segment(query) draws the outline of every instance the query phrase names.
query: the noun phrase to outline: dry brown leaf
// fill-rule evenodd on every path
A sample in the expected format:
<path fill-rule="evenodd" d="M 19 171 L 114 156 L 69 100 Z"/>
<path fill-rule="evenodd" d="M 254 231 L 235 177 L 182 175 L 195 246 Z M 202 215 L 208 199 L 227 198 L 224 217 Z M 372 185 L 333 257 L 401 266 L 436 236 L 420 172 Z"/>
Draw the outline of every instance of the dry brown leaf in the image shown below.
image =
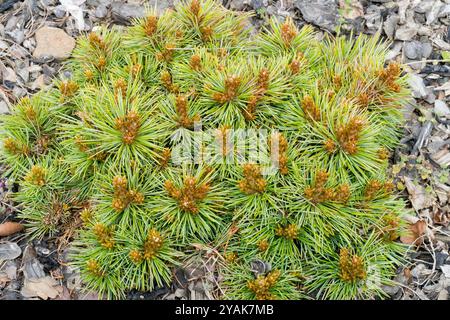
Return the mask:
<path fill-rule="evenodd" d="M 25 297 L 38 297 L 45 300 L 49 299 L 54 299 L 60 295 L 63 291 L 63 288 L 57 284 L 57 282 L 52 278 L 48 276 L 42 278 L 30 280 L 26 280 L 22 289 L 21 294 Z"/>
<path fill-rule="evenodd" d="M 409 197 L 412 204 L 417 213 L 419 210 L 430 207 L 433 203 L 433 199 L 428 195 L 423 187 L 419 185 L 415 185 L 412 181 L 412 180 L 407 177 L 404 177 L 405 185 L 409 194 Z"/>
<path fill-rule="evenodd" d="M 445 226 L 445 227 L 448 226 L 450 221 L 449 220 L 448 214 L 443 212 L 443 211 L 438 209 L 433 215 L 433 223 Z"/>
<path fill-rule="evenodd" d="M 414 223 L 410 223 L 407 230 L 406 234 L 402 235 L 400 238 L 401 242 L 407 244 L 414 244 L 418 246 L 419 246 L 423 243 L 423 239 L 425 234 L 427 230 L 427 225 L 426 221 L 422 220 L 419 220 Z"/>
<path fill-rule="evenodd" d="M 20 231 L 24 228 L 22 224 L 15 222 L 7 222 L 0 224 L 0 237 L 3 236 L 7 236 L 11 235 Z"/>

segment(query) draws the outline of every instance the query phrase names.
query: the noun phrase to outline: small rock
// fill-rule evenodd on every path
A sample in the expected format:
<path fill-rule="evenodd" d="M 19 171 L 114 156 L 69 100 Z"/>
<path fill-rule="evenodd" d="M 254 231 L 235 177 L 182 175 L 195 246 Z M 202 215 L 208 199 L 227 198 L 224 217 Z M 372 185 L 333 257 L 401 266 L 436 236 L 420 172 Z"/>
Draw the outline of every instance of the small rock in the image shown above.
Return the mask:
<path fill-rule="evenodd" d="M 46 76 L 51 77 L 56 73 L 56 70 L 55 69 L 51 67 L 46 64 L 45 63 L 42 67 L 43 72 Z"/>
<path fill-rule="evenodd" d="M 369 33 L 374 33 L 381 29 L 382 23 L 381 10 L 379 6 L 372 5 L 367 8 L 367 12 L 365 16 L 366 22 L 366 28 L 367 26 Z"/>
<path fill-rule="evenodd" d="M 438 300 L 448 300 L 449 292 L 448 293 L 447 289 L 442 289 L 439 293 L 437 299 Z"/>
<path fill-rule="evenodd" d="M 241 11 L 245 8 L 246 4 L 246 1 L 240 0 L 231 0 L 229 3 L 230 9 L 232 10 Z"/>
<path fill-rule="evenodd" d="M 423 44 L 422 42 L 422 58 L 426 58 L 425 59 L 429 58 L 432 52 L 433 48 L 432 49 L 432 44 L 428 42 L 424 42 Z"/>
<path fill-rule="evenodd" d="M 418 41 L 412 41 L 408 42 L 405 42 L 404 47 L 404 54 L 405 54 L 407 58 L 415 60 L 416 59 L 421 59 L 422 55 L 422 44 Z"/>
<path fill-rule="evenodd" d="M 175 297 L 180 298 L 186 297 L 186 291 L 185 289 L 177 288 L 174 294 L 175 294 Z"/>
<path fill-rule="evenodd" d="M 253 9 L 256 10 L 257 10 L 263 7 L 268 5 L 268 3 L 264 3 L 264 1 L 260 0 L 251 0 L 250 3 Z"/>
<path fill-rule="evenodd" d="M 402 42 L 398 41 L 394 43 L 394 45 L 388 53 L 386 57 L 386 60 L 392 60 L 396 58 L 400 53 L 402 49 Z"/>
<path fill-rule="evenodd" d="M 424 98 L 425 101 L 430 104 L 434 104 L 434 103 L 436 99 L 435 93 L 434 95 L 433 92 L 429 92 L 427 96 L 427 97 Z"/>
<path fill-rule="evenodd" d="M 411 88 L 413 97 L 416 98 L 425 98 L 427 95 L 427 91 L 422 78 L 419 76 L 414 74 L 410 74 L 408 78 L 408 82 Z"/>
<path fill-rule="evenodd" d="M 4 243 L 0 243 L 0 261 L 3 260 L 12 260 L 20 256 L 22 252 L 20 248 L 16 243 L 12 242 L 2 242 Z"/>
<path fill-rule="evenodd" d="M 6 67 L 2 70 L 3 69 L 0 69 L 2 73 L 2 77 L 4 82 L 8 81 L 14 83 L 18 82 L 17 81 L 17 77 L 16 74 L 12 68 Z"/>
<path fill-rule="evenodd" d="M 96 17 L 101 19 L 102 18 L 106 17 L 106 16 L 108 12 L 108 10 L 106 6 L 102 5 L 101 5 L 97 7 L 95 11 L 95 15 Z"/>
<path fill-rule="evenodd" d="M 351 1 L 345 0 L 339 0 L 339 7 L 341 8 L 343 17 L 347 19 L 351 19 L 351 20 L 355 19 L 364 15 L 364 10 L 363 6 L 359 0 L 349 0 Z"/>
<path fill-rule="evenodd" d="M 0 50 L 5 50 L 9 48 L 9 46 L 5 41 L 1 40 L 0 41 Z"/>
<path fill-rule="evenodd" d="M 401 24 L 405 24 L 405 23 L 407 19 L 407 9 L 410 3 L 410 0 L 399 0 L 398 2 L 397 0 L 398 10 L 398 14 L 400 19 L 399 22 Z M 410 13 L 412 13 L 411 11 Z"/>
<path fill-rule="evenodd" d="M 24 62 L 16 63 L 17 76 L 18 74 L 21 79 L 22 79 L 24 83 L 27 83 L 29 80 L 28 61 Z"/>
<path fill-rule="evenodd" d="M 65 7 L 62 5 L 58 5 L 60 6 L 55 7 L 53 12 L 55 16 L 59 19 L 63 18 L 64 16 L 65 18 L 66 12 Z"/>
<path fill-rule="evenodd" d="M 22 44 L 25 38 L 24 30 L 16 29 L 10 32 L 6 32 L 7 35 L 16 43 L 20 45 L 21 44 Z"/>
<path fill-rule="evenodd" d="M 449 117 L 450 115 L 450 110 L 446 103 L 444 101 L 440 100 L 436 100 L 434 103 L 434 112 L 436 116 L 441 117 Z"/>
<path fill-rule="evenodd" d="M 30 50 L 31 51 L 33 51 L 35 47 L 35 43 L 34 39 L 30 38 L 32 39 L 27 39 L 23 41 L 23 47 L 24 47 Z"/>
<path fill-rule="evenodd" d="M 27 93 L 27 90 L 18 86 L 15 86 L 13 89 L 13 94 L 16 98 L 20 98 L 24 97 Z"/>
<path fill-rule="evenodd" d="M 145 11 L 143 10 L 141 5 L 130 4 L 126 3 L 117 2 L 113 2 L 111 6 L 113 15 L 115 15 L 122 19 L 123 19 L 127 21 L 131 20 L 133 18 L 141 18 L 145 16 Z"/>
<path fill-rule="evenodd" d="M 302 14 L 303 18 L 308 22 L 330 31 L 334 31 L 337 26 L 338 22 L 338 8 L 336 2 L 332 0 L 297 0 L 295 3 L 295 7 L 299 9 Z"/>
<path fill-rule="evenodd" d="M 437 19 L 441 11 L 443 4 L 440 0 L 436 1 L 435 0 L 432 6 L 429 11 L 426 12 L 426 24 L 429 25 L 433 24 Z"/>
<path fill-rule="evenodd" d="M 450 279 L 450 265 L 445 264 L 447 265 L 443 265 L 442 264 L 441 269 L 443 273 L 447 279 Z"/>
<path fill-rule="evenodd" d="M 19 17 L 14 15 L 10 17 L 6 24 L 4 28 L 5 31 L 11 31 L 17 27 L 19 22 Z"/>
<path fill-rule="evenodd" d="M 395 33 L 395 39 L 404 41 L 408 41 L 412 39 L 417 33 L 417 28 L 409 25 L 405 25 L 397 29 L 397 30 Z"/>
<path fill-rule="evenodd" d="M 393 39 L 396 28 L 399 21 L 399 19 L 398 15 L 392 15 L 388 17 L 384 23 L 384 24 L 383 28 L 386 35 L 389 39 Z"/>
<path fill-rule="evenodd" d="M 32 90 L 42 89 L 46 87 L 45 86 L 49 84 L 50 82 L 49 78 L 44 74 L 42 74 L 36 78 L 32 84 L 31 87 Z"/>
<path fill-rule="evenodd" d="M 64 31 L 62 29 L 50 27 L 44 27 L 36 31 L 36 48 L 33 53 L 33 56 L 38 59 L 42 59 L 49 56 L 52 56 L 56 59 L 60 60 L 68 58 L 75 46 L 75 40 L 71 37 Z"/>
<path fill-rule="evenodd" d="M 6 102 L 4 101 L 0 101 L 0 114 L 6 114 L 10 112 L 8 111 L 10 111 Z"/>
<path fill-rule="evenodd" d="M 435 38 L 431 40 L 439 49 L 446 51 L 450 51 L 450 44 L 446 42 L 442 39 L 438 38 Z"/>
<path fill-rule="evenodd" d="M 424 264 L 420 263 L 418 265 L 411 270 L 411 276 L 417 279 L 420 279 L 430 274 L 431 272 Z"/>
<path fill-rule="evenodd" d="M 400 286 L 391 286 L 383 285 L 382 288 L 382 290 L 390 296 L 395 296 L 400 289 Z"/>

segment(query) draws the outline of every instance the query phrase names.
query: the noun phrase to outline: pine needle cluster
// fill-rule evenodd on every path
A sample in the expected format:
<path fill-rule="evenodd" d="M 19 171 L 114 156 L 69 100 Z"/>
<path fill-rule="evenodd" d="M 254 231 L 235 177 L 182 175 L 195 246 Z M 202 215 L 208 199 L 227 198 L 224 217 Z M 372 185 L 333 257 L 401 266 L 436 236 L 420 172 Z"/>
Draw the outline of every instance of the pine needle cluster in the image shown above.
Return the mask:
<path fill-rule="evenodd" d="M 225 298 L 244 299 L 297 299 L 306 297 L 340 299 L 374 298 L 383 295 L 381 285 L 389 283 L 397 265 L 401 263 L 406 248 L 396 242 L 404 227 L 401 216 L 406 210 L 402 201 L 396 198 L 387 170 L 389 155 L 397 143 L 402 108 L 409 94 L 401 65 L 384 64 L 388 46 L 377 37 L 360 36 L 355 39 L 327 37 L 318 42 L 311 27 L 298 28 L 291 19 L 269 21 L 267 29 L 252 34 L 249 22 L 250 14 L 230 12 L 212 0 L 186 0 L 160 15 L 151 10 L 127 29 L 103 28 L 81 37 L 67 66 L 73 71 L 70 79 L 57 79 L 52 87 L 18 103 L 9 115 L 2 117 L 2 156 L 9 169 L 8 175 L 20 184 L 17 200 L 32 237 L 59 236 L 76 222 L 78 232 L 73 243 L 72 263 L 79 267 L 86 287 L 110 298 L 123 298 L 129 289 L 148 290 L 170 283 L 174 268 L 186 261 L 194 243 L 213 248 L 223 261 L 220 285 Z"/>

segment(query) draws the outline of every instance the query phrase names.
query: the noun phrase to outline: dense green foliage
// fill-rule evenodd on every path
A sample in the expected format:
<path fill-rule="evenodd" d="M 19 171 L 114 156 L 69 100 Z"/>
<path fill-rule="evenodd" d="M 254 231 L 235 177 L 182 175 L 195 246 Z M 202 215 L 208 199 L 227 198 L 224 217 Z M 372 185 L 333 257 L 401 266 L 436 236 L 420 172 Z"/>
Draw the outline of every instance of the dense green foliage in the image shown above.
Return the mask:
<path fill-rule="evenodd" d="M 281 21 L 271 20 L 267 29 L 255 35 L 250 27 L 248 14 L 230 12 L 211 0 L 191 0 L 159 16 L 151 12 L 126 30 L 104 28 L 80 38 L 68 66 L 73 72 L 71 79 L 58 79 L 52 88 L 19 102 L 10 115 L 3 117 L 2 148 L 3 161 L 9 165 L 8 174 L 20 184 L 17 200 L 32 237 L 72 235 L 69 231 L 78 228 L 72 260 L 80 269 L 86 286 L 110 298 L 122 298 L 129 289 L 148 290 L 169 283 L 174 269 L 188 259 L 194 243 L 201 243 L 220 257 L 223 297 L 241 299 L 295 299 L 303 297 L 342 299 L 369 298 L 382 295 L 381 284 L 388 284 L 406 249 L 395 241 L 402 231 L 401 215 L 405 210 L 403 203 L 392 194 L 394 187 L 388 176 L 388 158 L 397 141 L 402 107 L 409 95 L 401 68 L 398 64 L 384 65 L 387 46 L 376 37 L 316 39 L 312 29 L 306 25 L 299 31 L 291 20 Z M 256 261 L 265 266 L 263 270 L 252 268 Z"/>

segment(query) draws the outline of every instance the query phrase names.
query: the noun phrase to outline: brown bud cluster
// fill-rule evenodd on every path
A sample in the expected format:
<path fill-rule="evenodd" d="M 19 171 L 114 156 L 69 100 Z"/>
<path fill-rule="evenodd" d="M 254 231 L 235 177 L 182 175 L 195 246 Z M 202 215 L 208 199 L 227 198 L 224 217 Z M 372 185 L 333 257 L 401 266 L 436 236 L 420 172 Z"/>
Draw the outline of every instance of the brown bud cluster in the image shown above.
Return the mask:
<path fill-rule="evenodd" d="M 293 22 L 291 18 L 287 18 L 285 22 L 281 25 L 281 37 L 286 46 L 290 46 L 292 41 L 297 35 L 298 31 Z"/>
<path fill-rule="evenodd" d="M 144 23 L 143 26 L 145 34 L 149 37 L 151 37 L 156 31 L 157 30 L 158 18 L 157 16 L 148 16 L 144 19 Z"/>
<path fill-rule="evenodd" d="M 120 78 L 115 82 L 114 87 L 114 94 L 116 101 L 119 96 L 123 98 L 125 98 L 127 93 L 127 88 L 128 84 L 127 83 L 123 78 Z"/>
<path fill-rule="evenodd" d="M 107 45 L 106 43 L 98 34 L 91 32 L 88 37 L 89 44 L 93 47 L 101 50 L 102 51 L 106 51 L 107 49 Z"/>
<path fill-rule="evenodd" d="M 297 225 L 293 224 L 289 224 L 286 226 L 279 225 L 275 230 L 275 235 L 281 237 L 283 237 L 289 240 L 293 240 L 297 239 L 298 235 L 298 229 Z"/>
<path fill-rule="evenodd" d="M 169 43 L 165 45 L 164 49 L 160 52 L 156 54 L 156 56 L 157 60 L 162 61 L 169 62 L 173 59 L 173 55 L 175 51 L 176 46 L 172 43 Z"/>
<path fill-rule="evenodd" d="M 195 121 L 199 121 L 200 120 L 198 116 L 190 117 L 188 115 L 188 101 L 187 97 L 183 95 L 180 95 L 176 97 L 175 105 L 176 103 L 176 110 L 178 117 L 177 121 L 179 125 L 185 128 L 192 128 L 194 124 Z"/>
<path fill-rule="evenodd" d="M 234 251 L 232 251 L 225 254 L 225 259 L 228 263 L 232 263 L 236 262 L 238 258 L 238 254 Z"/>
<path fill-rule="evenodd" d="M 357 153 L 358 149 L 358 143 L 361 131 L 364 125 L 364 121 L 358 117 L 352 117 L 348 122 L 337 127 L 336 132 L 336 137 L 339 143 L 340 148 L 344 150 L 347 153 L 351 155 Z"/>
<path fill-rule="evenodd" d="M 356 98 L 356 101 L 359 106 L 366 107 L 368 106 L 371 100 L 367 92 L 362 92 L 358 94 Z"/>
<path fill-rule="evenodd" d="M 84 208 L 80 213 L 80 218 L 82 221 L 84 225 L 88 225 L 91 221 L 93 217 L 93 213 L 91 209 L 87 208 Z"/>
<path fill-rule="evenodd" d="M 383 194 L 387 194 L 391 193 L 394 189 L 394 184 L 390 181 L 382 182 L 378 180 L 374 179 L 371 179 L 367 184 L 365 188 L 364 195 L 364 196 L 367 200 L 371 200 L 375 198 L 378 195 Z"/>
<path fill-rule="evenodd" d="M 399 234 L 400 218 L 394 214 L 390 213 L 383 216 L 382 221 L 383 225 L 381 230 L 382 234 L 387 240 L 394 241 L 399 238 Z"/>
<path fill-rule="evenodd" d="M 25 179 L 28 182 L 34 185 L 39 186 L 43 186 L 45 183 L 46 173 L 47 173 L 45 169 L 40 166 L 36 165 L 33 165 L 30 171 L 26 174 Z"/>
<path fill-rule="evenodd" d="M 105 57 L 104 56 L 100 56 L 102 57 L 99 57 L 97 63 L 96 61 L 96 66 L 99 71 L 100 71 L 104 70 L 107 64 L 107 61 Z"/>
<path fill-rule="evenodd" d="M 287 162 L 288 164 L 287 152 L 288 146 L 286 138 L 280 133 L 276 133 L 271 136 L 269 143 L 270 149 L 272 149 L 272 144 L 274 140 L 276 140 L 278 144 L 278 152 L 275 156 L 277 157 L 278 167 L 281 174 L 284 175 L 288 174 L 288 169 Z"/>
<path fill-rule="evenodd" d="M 346 203 L 350 196 L 350 187 L 346 184 L 339 185 L 335 188 L 328 188 L 325 186 L 328 180 L 328 173 L 325 171 L 319 171 L 316 175 L 315 180 L 312 186 L 305 188 L 304 193 L 305 197 L 314 204 L 321 203 L 328 201 L 332 201 L 340 203 Z"/>
<path fill-rule="evenodd" d="M 399 84 L 395 82 L 399 77 L 401 73 L 401 69 L 399 65 L 399 64 L 390 62 L 387 67 L 379 71 L 378 71 L 377 75 L 379 80 L 383 83 L 391 90 L 395 92 L 399 92 L 401 88 Z"/>
<path fill-rule="evenodd" d="M 281 274 L 279 270 L 274 270 L 265 275 L 259 275 L 256 279 L 248 281 L 247 286 L 255 295 L 256 300 L 275 300 L 276 296 L 269 291 L 277 282 Z"/>
<path fill-rule="evenodd" d="M 201 37 L 203 41 L 207 41 L 211 39 L 213 34 L 213 30 L 212 26 L 210 26 L 200 27 Z"/>
<path fill-rule="evenodd" d="M 124 117 L 116 118 L 115 123 L 115 129 L 119 130 L 122 134 L 122 141 L 128 145 L 133 143 L 139 133 L 140 125 L 140 118 L 139 113 L 133 110 L 129 110 Z"/>
<path fill-rule="evenodd" d="M 201 8 L 200 1 L 198 0 L 192 0 L 190 6 L 190 10 L 193 14 L 194 16 L 198 16 Z"/>
<path fill-rule="evenodd" d="M 213 99 L 217 102 L 221 104 L 223 104 L 227 102 L 229 102 L 236 98 L 238 94 L 238 90 L 241 83 L 241 79 L 237 76 L 236 75 L 232 75 L 225 79 L 225 90 L 223 93 L 217 92 L 213 94 Z"/>
<path fill-rule="evenodd" d="M 159 162 L 159 164 L 162 168 L 166 168 L 168 166 L 171 156 L 171 150 L 168 148 L 164 148 L 161 155 Z"/>
<path fill-rule="evenodd" d="M 97 277 L 101 277 L 104 276 L 105 273 L 104 272 L 97 261 L 96 261 L 92 259 L 87 261 L 86 266 L 87 271 L 92 275 Z"/>
<path fill-rule="evenodd" d="M 183 187 L 179 188 L 176 188 L 172 181 L 168 180 L 165 183 L 165 188 L 169 196 L 177 201 L 179 208 L 184 211 L 194 214 L 198 213 L 199 211 L 198 203 L 204 199 L 207 195 L 210 189 L 210 185 L 207 183 L 199 184 L 194 177 L 189 176 L 184 179 Z"/>
<path fill-rule="evenodd" d="M 135 249 L 130 251 L 129 256 L 130 259 L 133 263 L 138 264 L 143 261 L 143 256 L 141 252 L 140 251 Z"/>
<path fill-rule="evenodd" d="M 192 70 L 199 71 L 202 69 L 201 61 L 201 57 L 199 55 L 195 54 L 190 58 L 190 62 L 189 63 Z"/>
<path fill-rule="evenodd" d="M 261 170 L 259 166 L 255 164 L 244 164 L 243 169 L 244 179 L 239 182 L 238 185 L 239 189 L 244 193 L 249 194 L 262 193 L 265 191 L 267 183 L 261 174 Z"/>
<path fill-rule="evenodd" d="M 120 212 L 124 210 L 129 204 L 133 203 L 138 204 L 142 204 L 144 201 L 144 196 L 142 193 L 135 190 L 129 190 L 127 186 L 127 179 L 122 176 L 115 176 L 113 179 L 113 184 L 114 194 L 112 202 L 112 206 L 116 211 Z"/>
<path fill-rule="evenodd" d="M 247 104 L 247 108 L 243 110 L 243 115 L 247 121 L 253 121 L 256 117 L 256 108 L 257 104 L 264 95 L 268 89 L 270 76 L 269 69 L 263 68 L 259 73 L 257 81 L 256 92 L 250 98 Z"/>
<path fill-rule="evenodd" d="M 87 81 L 89 81 L 93 80 L 94 76 L 94 75 L 93 71 L 89 69 L 85 69 L 84 72 L 83 71 L 85 77 Z"/>
<path fill-rule="evenodd" d="M 341 88 L 342 84 L 342 79 L 340 75 L 334 75 L 332 81 L 334 86 L 336 90 L 339 90 Z"/>
<path fill-rule="evenodd" d="M 384 147 L 380 148 L 377 152 L 378 156 L 380 160 L 384 160 L 388 159 L 390 154 L 389 155 L 389 151 L 385 148 Z"/>
<path fill-rule="evenodd" d="M 269 246 L 269 242 L 268 241 L 264 239 L 264 240 L 259 241 L 258 244 L 258 249 L 262 252 L 266 252 L 264 251 L 268 250 Z"/>
<path fill-rule="evenodd" d="M 178 93 L 179 91 L 179 86 L 173 83 L 171 73 L 166 70 L 165 70 L 161 72 L 160 81 L 161 81 L 163 86 L 170 92 L 174 93 Z"/>
<path fill-rule="evenodd" d="M 72 97 L 77 91 L 79 87 L 74 81 L 70 80 L 68 80 L 60 83 L 59 88 L 61 95 L 61 101 L 64 101 L 64 98 Z"/>
<path fill-rule="evenodd" d="M 234 148 L 230 134 L 230 127 L 225 125 L 215 130 L 215 137 L 217 145 L 221 147 L 220 151 L 223 158 L 227 157 L 233 153 L 234 149 Z"/>
<path fill-rule="evenodd" d="M 146 239 L 144 243 L 143 254 L 143 258 L 146 259 L 153 259 L 157 254 L 162 247 L 164 243 L 164 240 L 161 234 L 155 229 L 151 229 L 148 234 Z"/>
<path fill-rule="evenodd" d="M 303 99 L 302 98 L 301 105 L 306 117 L 311 120 L 318 121 L 320 121 L 321 117 L 320 109 L 319 108 L 316 104 L 312 98 L 312 97 L 307 95 Z"/>
<path fill-rule="evenodd" d="M 101 245 L 103 247 L 107 249 L 111 249 L 113 248 L 115 244 L 113 230 L 111 227 L 108 227 L 103 224 L 99 223 L 98 223 L 94 225 L 93 230 L 94 233 L 97 238 L 97 240 Z"/>
<path fill-rule="evenodd" d="M 3 139 L 3 145 L 6 151 L 11 154 L 16 155 L 29 155 L 30 151 L 30 150 L 27 145 L 22 145 L 21 143 L 10 137 Z"/>
<path fill-rule="evenodd" d="M 362 258 L 354 254 L 351 254 L 350 250 L 346 248 L 341 248 L 340 251 L 339 261 L 340 271 L 340 276 L 343 281 L 352 282 L 365 279 L 367 275 L 365 269 L 364 263 Z"/>

